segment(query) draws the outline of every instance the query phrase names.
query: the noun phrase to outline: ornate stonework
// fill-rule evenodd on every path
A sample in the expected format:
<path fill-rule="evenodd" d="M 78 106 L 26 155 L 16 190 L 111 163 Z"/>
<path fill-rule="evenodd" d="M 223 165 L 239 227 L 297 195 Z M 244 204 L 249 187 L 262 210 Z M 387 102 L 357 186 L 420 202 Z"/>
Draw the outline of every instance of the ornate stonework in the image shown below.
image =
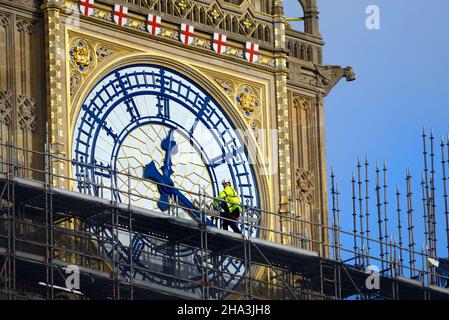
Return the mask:
<path fill-rule="evenodd" d="M 36 127 L 36 102 L 30 97 L 23 95 L 19 95 L 17 98 L 18 122 L 22 129 L 27 130 L 34 131 Z"/>
<path fill-rule="evenodd" d="M 255 89 L 250 86 L 246 84 L 243 84 L 238 87 L 235 97 L 235 100 L 238 106 L 246 117 L 249 118 L 253 117 L 259 113 L 261 105 L 260 96 Z"/>
<path fill-rule="evenodd" d="M 33 33 L 34 27 L 33 23 L 31 21 L 24 19 L 23 19 L 16 21 L 17 31 L 22 32 L 24 32 L 29 35 Z"/>
<path fill-rule="evenodd" d="M 249 127 L 252 120 L 256 120 L 263 125 L 262 106 L 266 103 L 263 97 L 263 85 L 252 83 L 236 77 L 224 77 L 223 75 L 219 75 L 215 73 L 211 73 L 206 70 L 204 70 L 207 76 L 222 89 L 223 93 L 228 97 L 235 107 L 243 116 L 247 120 Z"/>
<path fill-rule="evenodd" d="M 76 39 L 71 42 L 69 50 L 69 55 L 71 59 L 72 66 L 77 69 L 78 72 L 82 73 L 88 73 L 94 69 L 97 63 L 95 51 L 91 44 L 84 40 L 80 39 Z"/>
<path fill-rule="evenodd" d="M 128 50 L 124 48 L 98 40 L 85 38 L 74 33 L 70 33 L 70 42 L 68 54 L 70 58 L 70 95 L 73 99 L 81 86 L 92 73 L 95 70 L 104 63 L 119 56 L 121 54 L 128 52 Z"/>
<path fill-rule="evenodd" d="M 301 109 L 306 111 L 310 111 L 311 109 L 311 103 L 310 99 L 307 98 L 302 95 L 293 95 L 293 107 L 297 109 Z"/>
<path fill-rule="evenodd" d="M 334 86 L 344 77 L 348 81 L 355 81 L 355 74 L 352 68 L 350 67 L 343 68 L 339 66 L 324 66 L 316 65 L 316 70 L 318 74 L 318 80 L 317 84 L 325 90 L 325 95 L 328 95 Z"/>
<path fill-rule="evenodd" d="M 313 199 L 314 187 L 314 174 L 311 172 L 307 170 L 301 168 L 296 170 L 296 185 L 298 193 L 299 193 L 300 201 L 310 204 L 313 203 L 314 197 Z"/>
<path fill-rule="evenodd" d="M 254 136 L 257 143 L 260 144 L 260 137 L 261 131 L 263 128 L 262 123 L 258 120 L 252 120 L 250 123 L 250 127 L 252 131 Z"/>
<path fill-rule="evenodd" d="M 12 92 L 3 90 L 0 90 L 0 120 L 3 124 L 7 124 L 12 123 L 13 117 L 13 103 L 12 96 L 13 98 Z"/>
<path fill-rule="evenodd" d="M 243 5 L 239 14 L 225 9 L 220 2 L 213 2 L 210 4 L 200 3 L 196 1 L 184 0 L 171 0 L 170 5 L 166 5 L 165 1 L 157 0 L 147 1 L 141 4 L 147 9 L 155 11 L 162 11 L 168 15 L 172 15 L 186 21 L 190 20 L 195 23 L 229 31 L 236 32 L 241 36 L 247 40 L 252 38 L 257 41 L 271 43 L 272 41 L 272 27 L 270 23 L 257 18 L 251 5 Z M 128 15 L 128 20 L 124 28 L 134 29 L 146 36 L 146 16 L 137 11 L 133 15 Z M 192 45 L 204 49 L 208 51 L 212 51 L 212 37 L 203 33 L 199 30 L 195 30 L 196 35 Z M 160 37 L 176 41 L 179 41 L 179 25 L 168 23 L 164 21 Z M 245 59 L 244 54 L 245 43 L 240 39 L 241 44 L 229 43 L 227 51 L 223 54 L 227 56 L 243 60 Z M 110 10 L 103 7 L 94 7 L 94 16 L 89 19 L 98 19 L 113 23 L 112 6 Z M 273 68 L 275 67 L 275 60 L 271 53 L 261 51 L 257 64 Z M 71 14 L 75 13 L 80 15 L 79 6 L 77 1 L 72 0 L 65 2 L 63 8 L 67 14 Z"/>

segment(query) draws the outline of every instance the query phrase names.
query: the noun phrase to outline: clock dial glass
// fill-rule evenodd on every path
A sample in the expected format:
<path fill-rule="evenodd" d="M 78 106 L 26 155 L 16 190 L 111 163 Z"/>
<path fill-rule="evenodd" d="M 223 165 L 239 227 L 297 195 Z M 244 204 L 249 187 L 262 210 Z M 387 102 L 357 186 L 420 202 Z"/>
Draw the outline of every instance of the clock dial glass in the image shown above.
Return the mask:
<path fill-rule="evenodd" d="M 83 103 L 76 120 L 72 144 L 73 174 L 78 181 L 76 188 L 81 192 L 112 199 L 146 209 L 169 214 L 174 200 L 186 208 L 191 208 L 198 199 L 193 193 L 204 193 L 211 197 L 217 197 L 221 187 L 220 182 L 226 178 L 231 179 L 244 204 L 252 208 L 259 208 L 259 201 L 256 180 L 245 147 L 230 120 L 212 96 L 193 81 L 171 69 L 154 65 L 133 65 L 116 70 L 105 77 L 92 89 Z M 212 261 L 228 274 L 222 280 L 230 286 L 235 286 L 244 270 L 242 263 L 225 257 L 219 257 Z M 134 234 L 133 245 L 144 251 L 157 249 L 161 256 L 161 268 L 168 249 L 160 245 L 161 241 L 145 235 Z M 195 265 L 199 260 L 197 251 L 187 248 L 176 248 L 176 255 Z M 140 274 L 135 277 L 171 285 L 164 277 Z M 185 276 L 191 279 L 199 276 L 199 268 L 184 268 Z M 195 219 L 195 214 L 188 210 L 177 210 L 180 218 Z M 111 231 L 99 226 L 94 232 L 112 238 Z M 107 188 L 98 188 L 85 182 L 94 181 L 98 185 L 111 186 L 118 191 L 112 192 Z M 145 267 L 150 263 L 140 256 L 132 258 Z M 257 237 L 255 227 L 243 231 Z M 118 239 L 128 246 L 129 241 L 123 235 Z M 255 222 L 260 220 L 258 211 L 252 213 Z M 102 247 L 106 255 L 110 253 L 110 248 Z M 127 252 L 122 252 L 124 260 Z M 191 289 L 196 286 L 185 285 Z"/>

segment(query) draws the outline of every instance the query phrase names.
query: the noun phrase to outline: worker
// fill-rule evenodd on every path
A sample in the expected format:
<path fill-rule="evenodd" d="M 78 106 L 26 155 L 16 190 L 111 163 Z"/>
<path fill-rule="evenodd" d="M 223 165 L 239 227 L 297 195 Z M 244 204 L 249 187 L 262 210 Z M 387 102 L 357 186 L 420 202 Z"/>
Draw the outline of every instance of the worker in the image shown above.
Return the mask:
<path fill-rule="evenodd" d="M 441 280 L 442 284 L 443 287 L 448 288 L 449 288 L 449 279 L 448 281 L 449 273 L 449 259 L 445 259 L 441 258 L 438 259 L 428 258 L 429 264 L 435 267 L 436 267 L 436 273 L 442 276 Z"/>
<path fill-rule="evenodd" d="M 236 220 L 240 217 L 242 210 L 238 194 L 232 186 L 230 179 L 224 179 L 222 182 L 223 190 L 213 204 L 217 208 L 221 208 L 222 212 L 220 214 L 221 218 L 225 218 L 222 221 L 222 226 L 224 230 L 228 230 L 229 226 L 236 233 L 242 234 L 237 225 Z"/>

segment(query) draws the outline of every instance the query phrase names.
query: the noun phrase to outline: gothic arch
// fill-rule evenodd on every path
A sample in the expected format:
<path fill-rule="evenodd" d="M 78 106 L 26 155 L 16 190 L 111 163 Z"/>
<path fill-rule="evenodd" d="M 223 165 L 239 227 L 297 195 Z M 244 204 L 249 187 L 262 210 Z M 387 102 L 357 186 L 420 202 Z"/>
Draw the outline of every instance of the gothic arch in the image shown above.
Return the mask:
<path fill-rule="evenodd" d="M 304 14 L 305 18 L 304 23 L 304 32 L 320 36 L 319 27 L 319 23 L 318 19 L 319 13 L 318 11 L 317 0 L 298 0 L 303 9 Z"/>

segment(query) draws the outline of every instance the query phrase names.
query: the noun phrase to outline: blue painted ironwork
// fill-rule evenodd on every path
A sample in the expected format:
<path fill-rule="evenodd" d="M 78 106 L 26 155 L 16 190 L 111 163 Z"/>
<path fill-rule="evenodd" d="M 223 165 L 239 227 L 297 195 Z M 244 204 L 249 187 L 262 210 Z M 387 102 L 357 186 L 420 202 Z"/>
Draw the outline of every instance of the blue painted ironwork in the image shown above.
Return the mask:
<path fill-rule="evenodd" d="M 167 212 L 170 207 L 170 197 L 176 197 L 180 205 L 190 209 L 189 215 L 197 220 L 200 216 L 191 201 L 177 189 L 173 182 L 172 176 L 174 170 L 171 157 L 176 153 L 176 142 L 173 137 L 173 130 L 188 137 L 192 145 L 202 157 L 211 178 L 215 198 L 219 192 L 220 182 L 215 171 L 225 166 L 229 170 L 231 179 L 242 199 L 242 203 L 248 203 L 252 217 L 260 223 L 259 201 L 256 182 L 252 168 L 248 160 L 248 152 L 235 134 L 230 120 L 213 98 L 198 85 L 175 71 L 155 65 L 134 65 L 115 70 L 99 82 L 85 100 L 79 113 L 75 129 L 72 151 L 73 157 L 73 173 L 75 177 L 89 180 L 93 182 L 100 178 L 105 185 L 117 186 L 117 178 L 114 173 L 117 169 L 117 159 L 120 147 L 128 135 L 137 128 L 144 125 L 161 125 L 169 128 L 170 133 L 163 142 L 162 148 L 165 152 L 164 165 L 158 169 L 153 161 L 144 168 L 144 177 L 158 184 L 158 190 L 161 196 L 158 202 L 158 208 L 163 212 Z M 181 287 L 194 291 L 202 288 L 198 283 L 202 270 L 201 259 L 194 259 L 202 252 L 187 248 L 177 248 L 173 253 L 173 247 L 168 243 L 160 243 L 150 236 L 136 233 L 132 235 L 132 241 L 128 246 L 115 236 L 113 231 L 104 226 L 97 226 L 94 231 L 100 238 L 114 238 L 118 245 L 119 259 L 128 264 L 132 261 L 135 268 L 131 276 L 129 268 L 121 267 L 122 276 L 142 279 L 165 285 Z M 167 257 L 174 254 L 178 257 L 182 257 L 194 265 L 190 269 L 192 284 L 176 284 L 167 277 L 142 271 L 148 267 L 144 252 L 151 252 Z M 244 262 L 219 255 L 208 260 L 215 266 L 209 274 L 209 281 L 218 280 L 230 289 L 237 285 L 240 278 L 244 273 Z M 201 144 L 196 133 L 199 127 L 208 129 L 221 152 L 219 156 L 209 155 Z M 182 121 L 176 119 L 177 115 L 173 108 L 181 105 L 183 114 L 192 114 L 195 120 L 188 126 Z M 79 182 L 78 190 L 99 196 L 98 187 Z M 112 257 L 112 249 L 105 246 L 103 241 L 98 241 L 98 246 L 105 256 Z M 257 228 L 249 227 L 247 231 L 254 236 L 258 235 Z M 121 202 L 119 193 L 111 195 L 115 200 Z M 213 224 L 206 216 L 202 223 Z M 170 273 L 173 268 L 166 268 L 162 270 Z M 138 103 L 143 99 L 146 103 Z"/>
<path fill-rule="evenodd" d="M 209 225 L 213 225 L 212 221 L 208 218 L 200 214 L 190 200 L 185 196 L 176 188 L 172 178 L 174 172 L 173 169 L 172 156 L 178 152 L 178 147 L 173 135 L 175 130 L 171 129 L 167 137 L 162 142 L 161 146 L 165 153 L 165 157 L 164 164 L 162 168 L 162 175 L 158 170 L 154 161 L 146 166 L 144 177 L 157 183 L 157 186 L 161 196 L 158 202 L 158 206 L 162 212 L 167 212 L 170 208 L 170 198 L 176 198 L 183 207 L 188 208 L 187 213 L 196 220 L 199 220 Z"/>

